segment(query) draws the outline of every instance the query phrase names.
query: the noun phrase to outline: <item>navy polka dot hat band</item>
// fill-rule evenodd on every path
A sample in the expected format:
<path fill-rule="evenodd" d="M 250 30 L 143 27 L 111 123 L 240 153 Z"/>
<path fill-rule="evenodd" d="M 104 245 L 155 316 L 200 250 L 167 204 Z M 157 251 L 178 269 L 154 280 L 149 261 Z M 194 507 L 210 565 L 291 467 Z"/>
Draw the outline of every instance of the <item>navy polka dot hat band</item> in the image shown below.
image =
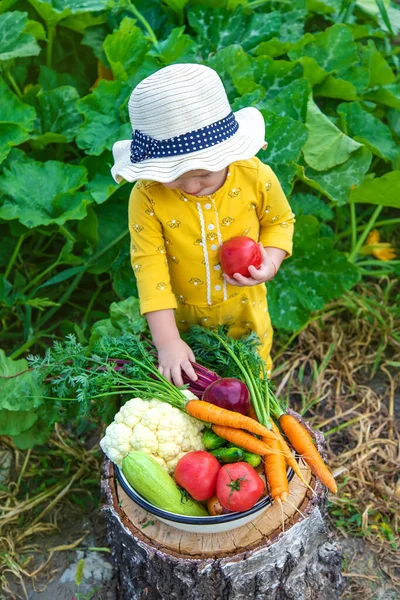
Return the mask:
<path fill-rule="evenodd" d="M 130 125 L 124 124 L 120 130 L 126 138 L 114 143 L 113 150 L 114 164 L 110 172 L 117 183 L 123 181 L 150 180 L 163 183 L 173 182 L 183 174 L 195 170 L 216 172 L 225 168 L 234 162 L 253 158 L 261 148 L 265 147 L 265 124 L 261 112 L 254 107 L 245 107 L 233 113 L 222 81 L 215 69 L 196 63 L 171 64 L 159 70 L 141 81 L 132 91 L 128 103 Z"/>
<path fill-rule="evenodd" d="M 162 140 L 157 140 L 144 134 L 138 130 L 134 131 L 131 146 L 130 160 L 133 164 L 152 158 L 159 158 L 186 154 L 199 151 L 223 142 L 233 136 L 238 130 L 239 126 L 233 113 L 231 111 L 228 116 L 204 127 L 189 132 L 185 134 Z"/>

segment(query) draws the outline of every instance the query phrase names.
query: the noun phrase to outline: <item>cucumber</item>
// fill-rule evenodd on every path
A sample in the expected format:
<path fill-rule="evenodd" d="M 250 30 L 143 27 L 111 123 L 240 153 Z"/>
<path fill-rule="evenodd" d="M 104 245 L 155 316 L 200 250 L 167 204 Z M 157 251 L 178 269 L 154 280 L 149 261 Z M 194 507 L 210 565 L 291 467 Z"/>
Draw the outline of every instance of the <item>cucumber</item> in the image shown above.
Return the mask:
<path fill-rule="evenodd" d="M 227 443 L 227 440 L 217 435 L 211 428 L 208 428 L 204 431 L 202 440 L 204 445 L 207 450 L 215 450 L 223 446 Z"/>
<path fill-rule="evenodd" d="M 122 466 L 122 470 L 126 478 L 132 487 L 142 496 L 153 505 L 157 507 L 173 513 L 188 516 L 210 516 L 204 507 L 187 496 L 185 492 L 180 490 L 173 479 L 149 454 L 138 451 L 133 451 L 123 459 Z"/>
<path fill-rule="evenodd" d="M 230 447 L 226 448 L 220 448 L 210 452 L 211 454 L 216 457 L 218 461 L 224 464 L 231 463 L 235 463 L 244 460 L 244 454 L 245 454 L 243 450 L 237 447 Z"/>
<path fill-rule="evenodd" d="M 255 468 L 260 465 L 261 461 L 262 461 L 262 457 L 259 455 L 248 452 L 244 452 L 244 456 L 243 460 L 249 464 L 254 468 Z"/>

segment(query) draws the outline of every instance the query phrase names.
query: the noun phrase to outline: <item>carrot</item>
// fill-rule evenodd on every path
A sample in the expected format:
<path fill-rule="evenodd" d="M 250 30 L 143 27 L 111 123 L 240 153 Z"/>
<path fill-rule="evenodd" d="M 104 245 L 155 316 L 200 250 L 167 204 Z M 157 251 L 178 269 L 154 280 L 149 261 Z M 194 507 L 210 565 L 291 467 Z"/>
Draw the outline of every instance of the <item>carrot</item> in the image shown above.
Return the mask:
<path fill-rule="evenodd" d="M 311 470 L 329 490 L 336 494 L 337 492 L 337 485 L 331 473 L 319 453 L 315 447 L 312 439 L 302 424 L 297 421 L 292 415 L 284 414 L 280 416 L 279 421 L 282 429 L 297 453 L 301 455 L 311 469 Z"/>
<path fill-rule="evenodd" d="M 265 443 L 265 441 L 261 441 L 245 431 L 231 427 L 220 425 L 213 425 L 212 428 L 216 434 L 234 444 L 254 454 L 265 455 L 277 452 L 270 449 L 270 446 Z"/>
<path fill-rule="evenodd" d="M 303 483 L 307 484 L 303 476 L 298 464 L 289 447 L 286 441 L 283 437 L 278 427 L 271 417 L 270 421 L 272 428 L 272 430 L 276 435 L 280 442 L 281 448 L 280 448 L 284 454 L 287 463 L 293 470 Z M 248 416 L 256 420 L 257 418 L 255 411 L 251 404 L 248 412 Z"/>
<path fill-rule="evenodd" d="M 279 439 L 282 452 L 283 452 L 287 464 L 292 468 L 295 473 L 300 479 L 304 484 L 308 485 L 304 478 L 299 466 L 288 445 L 286 441 L 283 437 L 278 427 L 275 422 L 271 418 L 272 429 Z"/>
<path fill-rule="evenodd" d="M 188 414 L 200 420 L 212 423 L 217 425 L 221 425 L 245 430 L 268 439 L 276 439 L 277 435 L 253 419 L 236 412 L 225 409 L 204 401 L 198 400 L 190 400 L 186 405 L 186 410 Z"/>
<path fill-rule="evenodd" d="M 287 478 L 285 456 L 279 453 L 281 450 L 281 444 L 279 440 L 272 440 L 268 442 L 271 449 L 277 452 L 264 456 L 264 469 L 270 492 L 272 498 L 280 502 L 285 502 L 289 495 L 289 486 Z"/>

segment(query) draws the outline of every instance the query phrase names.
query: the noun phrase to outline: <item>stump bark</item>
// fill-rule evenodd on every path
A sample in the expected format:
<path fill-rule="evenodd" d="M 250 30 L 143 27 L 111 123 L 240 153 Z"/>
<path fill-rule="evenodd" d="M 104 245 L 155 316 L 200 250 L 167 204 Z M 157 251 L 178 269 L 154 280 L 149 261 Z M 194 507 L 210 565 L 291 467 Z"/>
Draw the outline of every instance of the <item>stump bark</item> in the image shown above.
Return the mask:
<path fill-rule="evenodd" d="M 119 600 L 294 600 L 337 600 L 342 590 L 341 563 L 341 549 L 329 533 L 324 520 L 326 505 L 326 490 L 304 463 L 300 465 L 304 476 L 313 492 L 295 476 L 290 483 L 290 497 L 283 510 L 276 502 L 251 523 L 225 533 L 201 534 L 184 532 L 164 524 L 135 504 L 125 493 L 115 480 L 112 463 L 104 461 L 102 474 L 103 512 L 107 520 L 109 541 L 115 563 Z M 324 455 L 324 440 L 320 432 L 314 432 L 303 422 L 313 437 L 320 452 Z"/>

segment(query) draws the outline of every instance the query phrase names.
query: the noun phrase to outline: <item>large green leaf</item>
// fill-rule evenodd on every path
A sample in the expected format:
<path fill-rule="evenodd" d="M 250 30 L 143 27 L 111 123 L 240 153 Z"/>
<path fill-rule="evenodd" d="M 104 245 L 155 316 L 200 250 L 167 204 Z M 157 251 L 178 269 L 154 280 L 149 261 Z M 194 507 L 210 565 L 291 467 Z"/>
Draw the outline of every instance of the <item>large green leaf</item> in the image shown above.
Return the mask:
<path fill-rule="evenodd" d="M 300 193 L 296 193 L 291 196 L 290 203 L 292 210 L 295 214 L 296 218 L 301 215 L 312 215 L 322 221 L 328 221 L 334 219 L 334 213 L 331 207 L 322 199 L 312 194 Z"/>
<path fill-rule="evenodd" d="M 383 86 L 378 87 L 374 89 L 367 91 L 364 96 L 364 100 L 370 100 L 374 102 L 382 104 L 395 109 L 400 109 L 400 86 L 399 82 L 394 84 L 390 84 Z"/>
<path fill-rule="evenodd" d="M 18 11 L 6 12 L 0 15 L 0 61 L 6 61 L 15 58 L 20 57 L 37 56 L 40 52 L 40 47 L 37 43 L 34 36 L 25 31 L 28 24 L 27 13 Z"/>
<path fill-rule="evenodd" d="M 28 429 L 33 425 L 38 418 L 37 411 L 33 409 L 21 411 L 19 410 L 13 411 L 5 409 L 0 409 L 0 435 L 15 436 Z"/>
<path fill-rule="evenodd" d="M 392 171 L 378 178 L 366 180 L 357 187 L 351 190 L 349 201 L 357 203 L 366 203 L 391 207 L 400 208 L 400 171 Z"/>
<path fill-rule="evenodd" d="M 156 57 L 163 65 L 167 65 L 179 62 L 180 63 L 197 62 L 197 58 L 198 46 L 191 36 L 184 33 L 186 27 L 181 27 L 177 28 L 174 28 L 166 39 L 159 42 L 157 46 L 152 49 L 149 54 Z"/>
<path fill-rule="evenodd" d="M 362 63 L 368 71 L 369 75 L 368 87 L 382 86 L 394 83 L 396 78 L 390 66 L 381 53 L 377 49 L 373 40 L 369 40 L 367 46 L 362 48 Z"/>
<path fill-rule="evenodd" d="M 297 121 L 304 123 L 306 118 L 308 98 L 310 94 L 310 85 L 308 81 L 301 78 L 290 83 L 285 87 L 272 99 L 264 99 L 254 104 L 258 109 L 264 109 L 270 112 L 273 112 L 278 115 L 288 117 Z"/>
<path fill-rule="evenodd" d="M 218 72 L 224 84 L 229 99 L 233 101 L 237 94 L 242 95 L 255 91 L 257 87 L 252 74 L 252 58 L 238 45 L 232 45 L 218 52 L 214 55 L 208 58 L 207 64 Z"/>
<path fill-rule="evenodd" d="M 90 344 L 92 344 L 98 339 L 105 335 L 118 336 L 123 332 L 129 332 L 135 334 L 141 333 L 146 330 L 147 324 L 145 318 L 140 315 L 140 304 L 137 297 L 130 297 L 120 302 L 113 302 L 110 307 L 110 318 L 97 321 L 93 326 L 91 331 Z"/>
<path fill-rule="evenodd" d="M 368 170 L 371 162 L 371 153 L 365 147 L 361 147 L 360 149 L 350 155 L 349 159 L 345 162 L 330 169 L 328 171 L 322 172 L 315 170 L 310 167 L 298 166 L 298 176 L 311 187 L 321 192 L 340 206 L 347 202 L 351 188 L 360 184 Z"/>
<path fill-rule="evenodd" d="M 94 253 L 99 256 L 98 260 L 89 268 L 89 272 L 97 274 L 108 272 L 111 267 L 120 255 L 121 249 L 129 246 L 128 225 L 128 200 L 129 194 L 124 187 L 121 192 L 117 191 L 109 201 L 95 207 L 98 225 L 99 236 L 99 240 Z"/>
<path fill-rule="evenodd" d="M 312 312 L 323 309 L 326 303 L 341 296 L 345 290 L 351 289 L 361 278 L 359 269 L 347 261 L 345 254 L 334 249 L 332 240 L 321 236 L 320 224 L 314 216 L 303 216 L 297 218 L 295 231 L 293 256 L 284 263 L 276 278 L 268 284 L 268 301 L 272 322 L 275 327 L 290 331 L 297 330 L 306 324 Z"/>
<path fill-rule="evenodd" d="M 106 8 L 110 4 L 109 0 L 29 0 L 30 3 L 45 22 L 52 27 L 67 17 L 76 14 L 90 12 L 100 11 Z"/>
<path fill-rule="evenodd" d="M 266 151 L 261 151 L 259 155 L 261 159 L 273 168 L 286 194 L 290 193 L 294 177 L 296 173 L 296 168 L 295 164 L 299 159 L 302 148 L 307 140 L 308 132 L 306 127 L 303 123 L 294 120 L 289 117 L 278 116 L 274 113 L 262 110 L 266 126 L 266 139 L 268 142 L 268 147 Z"/>
<path fill-rule="evenodd" d="M 239 5 L 233 13 L 226 10 L 197 6 L 188 11 L 188 18 L 190 26 L 196 31 L 198 40 L 203 56 L 207 57 L 210 53 L 216 52 L 233 44 L 240 44 L 246 51 L 250 51 L 262 42 L 277 35 L 280 30 L 282 21 L 280 13 L 276 11 L 265 13 L 255 13 L 245 14 Z"/>
<path fill-rule="evenodd" d="M 39 385 L 34 381 L 32 372 L 28 370 L 28 364 L 25 359 L 13 360 L 7 357 L 4 351 L 0 349 L 0 409 L 5 409 L 9 411 L 29 411 L 36 408 L 42 404 L 42 391 Z"/>
<path fill-rule="evenodd" d="M 351 154 L 360 148 L 362 144 L 348 137 L 329 120 L 322 112 L 310 97 L 308 107 L 306 124 L 309 134 L 303 149 L 304 158 L 309 166 L 318 171 L 326 171 L 334 167 L 347 161 Z"/>
<path fill-rule="evenodd" d="M 76 107 L 76 103 L 79 98 L 79 94 L 75 88 L 70 86 L 63 86 L 49 91 L 43 91 L 38 94 L 35 99 L 35 104 L 38 118 L 36 124 L 36 129 L 39 133 L 33 138 L 39 143 L 45 145 L 51 143 L 64 143 L 71 142 L 77 134 L 79 126 L 83 123 L 83 119 Z"/>
<path fill-rule="evenodd" d="M 253 59 L 252 66 L 253 76 L 256 83 L 266 89 L 266 98 L 273 98 L 279 94 L 284 88 L 294 81 L 302 77 L 303 71 L 301 65 L 291 62 L 283 60 L 274 60 L 267 56 L 261 56 Z"/>
<path fill-rule="evenodd" d="M 134 74 L 137 69 L 142 62 L 151 45 L 149 41 L 145 39 L 141 29 L 135 25 L 136 21 L 127 17 L 121 21 L 119 29 L 106 37 L 103 46 L 106 55 L 111 69 L 112 69 L 115 79 L 125 81 L 129 80 L 130 75 Z"/>
<path fill-rule="evenodd" d="M 117 184 L 110 175 L 110 170 L 113 163 L 113 158 L 111 152 L 106 151 L 98 157 L 96 156 L 86 156 L 80 163 L 87 169 L 89 182 L 86 187 L 97 204 L 100 204 L 106 201 L 123 183 Z"/>
<path fill-rule="evenodd" d="M 347 26 L 342 24 L 336 24 L 320 33 L 316 33 L 315 35 L 307 34 L 289 51 L 289 56 L 294 60 L 304 56 L 313 58 L 319 66 L 327 72 L 336 72 L 358 62 L 359 58 L 356 46 L 351 29 Z"/>
<path fill-rule="evenodd" d="M 81 166 L 70 165 L 55 161 L 39 162 L 29 158 L 20 150 L 13 149 L 10 153 L 4 168 L 4 174 L 0 181 L 0 189 L 3 193 L 4 198 L 0 211 L 0 217 L 6 220 L 17 219 L 24 225 L 29 228 L 52 224 L 64 224 L 67 220 L 84 218 L 87 204 L 92 201 L 89 195 L 78 191 L 86 182 L 86 169 Z"/>
<path fill-rule="evenodd" d="M 85 122 L 80 128 L 76 140 L 78 146 L 89 154 L 100 155 L 105 149 L 110 150 L 117 140 L 130 139 L 132 134 L 128 119 L 127 103 L 131 89 L 121 81 L 107 81 L 101 80 L 93 92 L 76 103 L 78 110 L 85 116 Z"/>
<path fill-rule="evenodd" d="M 339 105 L 337 109 L 342 118 L 344 126 L 348 133 L 355 139 L 368 147 L 372 153 L 386 160 L 392 160 L 399 154 L 400 150 L 397 146 L 388 127 L 377 118 L 370 113 L 363 109 L 360 103 L 356 102 L 352 103 L 344 103 Z"/>
<path fill-rule="evenodd" d="M 2 100 L 0 104 L 0 163 L 4 160 L 13 146 L 23 143 L 30 137 L 29 132 L 32 130 L 35 117 L 35 110 L 30 106 L 20 101 L 14 93 L 9 89 L 4 80 L 0 78 L 0 95 Z"/>

